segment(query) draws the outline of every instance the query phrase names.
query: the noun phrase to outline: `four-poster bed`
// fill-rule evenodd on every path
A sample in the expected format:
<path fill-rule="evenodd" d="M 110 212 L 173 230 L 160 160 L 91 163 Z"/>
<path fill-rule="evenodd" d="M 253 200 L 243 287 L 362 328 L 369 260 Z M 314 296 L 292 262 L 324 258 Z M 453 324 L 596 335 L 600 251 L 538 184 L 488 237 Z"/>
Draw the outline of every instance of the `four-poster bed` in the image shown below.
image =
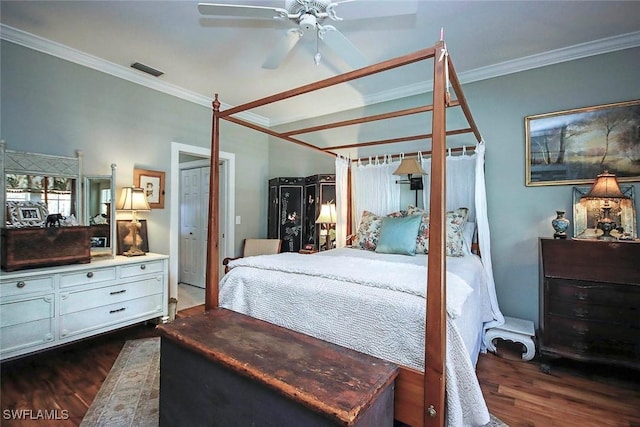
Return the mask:
<path fill-rule="evenodd" d="M 429 236 L 426 278 L 426 325 L 424 345 L 424 370 L 403 366 L 396 382 L 395 403 L 395 418 L 410 425 L 443 426 L 446 418 L 445 403 L 445 366 L 447 334 L 447 278 L 445 244 L 446 229 L 445 170 L 445 159 L 447 154 L 446 139 L 448 135 L 472 133 L 479 144 L 481 137 L 462 92 L 460 84 L 446 50 L 445 42 L 440 41 L 433 47 L 307 85 L 222 111 L 217 96 L 213 103 L 211 174 L 208 240 L 205 310 L 209 311 L 218 307 L 220 303 L 218 230 L 218 188 L 217 184 L 220 120 L 226 120 L 311 149 L 335 156 L 333 150 L 424 139 L 432 139 L 431 154 L 429 218 Z M 289 98 L 429 59 L 433 59 L 433 104 L 399 111 L 280 133 L 236 118 L 235 114 Z M 359 124 L 418 113 L 428 112 L 432 113 L 432 132 L 413 136 L 322 149 L 314 145 L 293 137 L 294 135 Z M 468 124 L 469 128 L 446 131 L 446 109 L 450 107 L 460 107 Z M 450 82 L 458 99 L 452 100 L 448 88 Z"/>

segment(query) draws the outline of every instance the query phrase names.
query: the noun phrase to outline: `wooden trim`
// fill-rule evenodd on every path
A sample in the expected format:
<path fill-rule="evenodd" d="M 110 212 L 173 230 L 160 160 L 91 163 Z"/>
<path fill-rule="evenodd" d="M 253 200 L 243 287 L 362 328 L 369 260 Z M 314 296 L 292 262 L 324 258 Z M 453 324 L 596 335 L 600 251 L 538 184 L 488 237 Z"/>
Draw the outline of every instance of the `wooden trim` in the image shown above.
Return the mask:
<path fill-rule="evenodd" d="M 449 54 L 447 58 L 449 70 L 449 79 L 456 95 L 458 102 L 462 109 L 466 119 L 472 130 L 476 138 L 477 142 L 482 141 L 482 137 L 478 128 L 474 120 L 467 102 L 463 92 L 462 87 L 454 68 L 453 62 Z"/>
<path fill-rule="evenodd" d="M 427 280 L 425 357 L 424 378 L 424 407 L 425 412 L 424 427 L 445 426 L 445 368 L 446 346 L 446 264 L 445 249 L 446 231 L 445 227 L 446 195 L 446 124 L 445 61 L 434 59 L 433 120 L 433 140 L 431 157 L 430 230 Z M 445 48 L 444 42 L 439 42 L 435 48 L 439 52 Z M 433 408 L 436 412 L 429 415 L 429 408 Z"/>
<path fill-rule="evenodd" d="M 389 144 L 400 142 L 405 142 L 423 139 L 432 139 L 432 134 L 431 133 L 427 134 L 422 134 L 410 136 L 394 138 L 382 140 L 366 142 L 336 146 L 329 147 L 322 149 L 327 151 L 331 150 L 332 151 L 342 149 L 351 148 L 355 148 L 380 145 Z M 465 129 L 460 129 L 449 131 L 445 134 L 448 136 L 461 134 L 473 132 L 472 128 L 463 128 Z M 425 151 L 424 153 L 430 154 L 432 151 Z M 462 146 L 458 148 L 462 151 Z"/>
<path fill-rule="evenodd" d="M 249 128 L 287 141 L 321 152 L 325 154 L 336 156 L 336 154 L 323 150 L 313 145 L 303 141 L 296 139 L 290 137 L 285 134 L 276 132 L 267 128 L 262 127 L 247 121 L 233 117 L 226 116 L 228 117 L 222 117 L 226 120 Z"/>
<path fill-rule="evenodd" d="M 322 89 L 389 70 L 434 57 L 435 53 L 435 48 L 431 47 L 406 55 L 339 75 L 270 96 L 229 109 L 220 113 L 220 117 L 224 117 L 228 116 L 286 99 Z"/>
<path fill-rule="evenodd" d="M 309 133 L 331 129 L 376 121 L 383 120 L 428 112 L 432 111 L 432 106 L 430 105 L 417 107 L 369 116 L 337 122 L 324 124 L 312 127 L 292 130 L 281 134 L 287 136 Z"/>
<path fill-rule="evenodd" d="M 207 261 L 205 284 L 205 312 L 219 307 L 219 267 L 220 263 L 219 256 L 219 187 L 218 183 L 219 171 L 219 161 L 220 157 L 219 152 L 219 115 L 221 102 L 218 99 L 218 94 L 216 94 L 212 105 L 213 109 L 212 136 L 210 163 L 210 178 L 209 189 L 210 193 L 209 202 Z"/>

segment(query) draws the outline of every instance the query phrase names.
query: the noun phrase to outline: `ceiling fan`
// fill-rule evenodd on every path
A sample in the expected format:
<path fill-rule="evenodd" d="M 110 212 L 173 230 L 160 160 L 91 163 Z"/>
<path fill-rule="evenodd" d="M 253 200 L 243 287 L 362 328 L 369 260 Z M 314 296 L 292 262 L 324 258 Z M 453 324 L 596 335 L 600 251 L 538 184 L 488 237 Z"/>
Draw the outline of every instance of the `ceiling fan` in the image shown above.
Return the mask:
<path fill-rule="evenodd" d="M 363 67 L 370 63 L 367 59 L 336 27 L 323 23 L 328 19 L 332 21 L 340 21 L 344 19 L 338 15 L 339 6 L 346 3 L 353 3 L 357 0 L 343 0 L 339 1 L 323 0 L 285 0 L 284 8 L 258 6 L 204 3 L 198 4 L 198 9 L 201 14 L 225 17 L 240 17 L 245 18 L 290 21 L 297 26 L 288 30 L 268 56 L 262 67 L 268 69 L 275 69 L 279 67 L 305 33 L 316 32 L 318 46 L 321 40 L 351 67 L 355 69 Z M 314 59 L 315 63 L 319 64 L 322 59 L 318 47 Z M 378 16 L 389 16 L 388 11 Z M 368 10 L 367 15 L 372 15 Z"/>

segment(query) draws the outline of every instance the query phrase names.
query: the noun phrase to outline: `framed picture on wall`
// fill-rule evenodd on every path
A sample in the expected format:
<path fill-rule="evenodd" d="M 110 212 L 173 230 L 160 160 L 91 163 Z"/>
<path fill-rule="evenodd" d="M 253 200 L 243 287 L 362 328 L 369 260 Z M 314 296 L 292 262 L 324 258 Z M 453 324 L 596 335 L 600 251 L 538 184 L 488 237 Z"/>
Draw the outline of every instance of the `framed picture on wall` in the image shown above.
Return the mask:
<path fill-rule="evenodd" d="M 526 147 L 526 186 L 533 186 L 572 184 L 587 184 L 593 182 L 597 175 L 606 170 L 616 175 L 618 181 L 625 182 L 640 181 L 640 100 L 622 102 L 530 116 L 525 118 Z"/>
<path fill-rule="evenodd" d="M 148 202 L 151 209 L 164 209 L 165 191 L 165 172 L 140 169 L 134 169 L 134 185 L 137 187 L 143 188 Z"/>

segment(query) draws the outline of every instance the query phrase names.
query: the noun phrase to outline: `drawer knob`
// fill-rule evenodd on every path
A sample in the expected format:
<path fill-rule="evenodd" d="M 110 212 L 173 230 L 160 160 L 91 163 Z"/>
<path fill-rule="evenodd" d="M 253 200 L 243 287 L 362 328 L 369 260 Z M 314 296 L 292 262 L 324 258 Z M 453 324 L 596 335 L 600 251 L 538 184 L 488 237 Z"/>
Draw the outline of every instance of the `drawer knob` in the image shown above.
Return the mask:
<path fill-rule="evenodd" d="M 89 272 L 86 274 L 87 278 L 91 278 L 95 275 L 94 274 L 93 272 Z"/>
<path fill-rule="evenodd" d="M 112 314 L 124 311 L 126 308 L 127 307 L 123 307 L 121 308 L 108 311 L 110 312 L 108 313 Z"/>
<path fill-rule="evenodd" d="M 126 292 L 126 289 L 121 289 L 123 290 L 115 291 L 110 292 L 110 295 L 113 295 L 122 294 Z"/>
<path fill-rule="evenodd" d="M 26 285 L 27 284 L 23 281 L 18 281 L 16 286 L 18 287 L 16 288 L 24 288 Z"/>
<path fill-rule="evenodd" d="M 146 265 L 142 264 L 140 267 L 141 270 L 145 270 L 146 269 Z"/>
<path fill-rule="evenodd" d="M 586 307 L 574 307 L 573 311 L 574 315 L 580 317 L 584 317 L 588 315 L 589 313 L 589 309 Z"/>
<path fill-rule="evenodd" d="M 588 293 L 586 292 L 577 292 L 576 295 L 577 299 L 580 300 L 586 300 L 588 297 Z"/>

